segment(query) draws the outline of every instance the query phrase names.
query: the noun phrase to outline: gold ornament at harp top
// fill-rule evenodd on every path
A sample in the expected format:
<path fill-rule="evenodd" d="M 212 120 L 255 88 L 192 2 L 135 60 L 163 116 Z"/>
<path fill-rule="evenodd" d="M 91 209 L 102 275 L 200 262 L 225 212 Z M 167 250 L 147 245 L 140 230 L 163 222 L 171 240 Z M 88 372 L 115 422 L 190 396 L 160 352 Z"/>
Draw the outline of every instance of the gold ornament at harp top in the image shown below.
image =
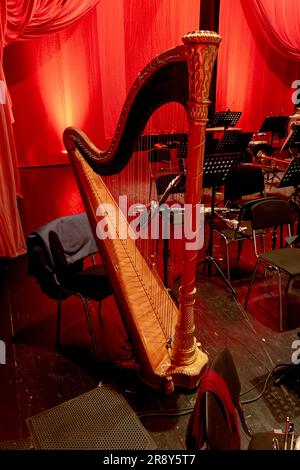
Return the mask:
<path fill-rule="evenodd" d="M 189 109 L 188 116 L 190 121 L 203 122 L 207 122 L 207 108 L 210 103 L 209 98 L 210 87 L 213 69 L 217 53 L 218 46 L 221 41 L 221 37 L 217 33 L 210 31 L 196 31 L 189 33 L 182 38 L 184 44 L 187 46 L 186 53 L 190 73 L 189 80 Z"/>
<path fill-rule="evenodd" d="M 217 33 L 213 31 L 205 30 L 200 30 L 198 31 L 193 31 L 188 33 L 182 37 L 182 40 L 185 44 L 190 43 L 197 43 L 197 42 L 202 44 L 209 43 L 219 44 L 221 41 L 221 36 Z"/>

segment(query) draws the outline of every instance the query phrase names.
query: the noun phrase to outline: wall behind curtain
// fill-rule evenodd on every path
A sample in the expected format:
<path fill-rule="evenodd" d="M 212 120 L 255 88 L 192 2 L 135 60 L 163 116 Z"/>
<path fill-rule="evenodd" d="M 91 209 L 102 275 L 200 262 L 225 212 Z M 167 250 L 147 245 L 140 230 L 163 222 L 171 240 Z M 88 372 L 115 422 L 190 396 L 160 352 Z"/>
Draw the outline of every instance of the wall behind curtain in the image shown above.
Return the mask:
<path fill-rule="evenodd" d="M 67 161 L 67 157 L 62 153 L 63 147 L 61 136 L 65 127 L 72 125 L 82 128 L 98 146 L 103 146 L 113 135 L 124 100 L 137 74 L 157 53 L 181 43 L 182 35 L 199 27 L 200 0 L 103 0 L 97 7 L 77 24 L 60 33 L 56 33 L 41 39 L 11 45 L 6 48 L 4 65 L 8 84 L 14 105 L 15 128 L 19 165 L 28 166 L 54 164 Z"/>
<path fill-rule="evenodd" d="M 230 108 L 233 111 L 244 111 L 238 124 L 246 130 L 257 131 L 266 116 L 271 114 L 276 115 L 290 115 L 294 106 L 291 100 L 293 90 L 291 86 L 292 81 L 300 79 L 300 67 L 299 62 L 289 60 L 284 57 L 271 46 L 259 29 L 254 17 L 249 15 L 240 0 L 221 0 L 220 23 L 220 33 L 223 38 L 218 57 L 217 105 L 216 111 Z"/>

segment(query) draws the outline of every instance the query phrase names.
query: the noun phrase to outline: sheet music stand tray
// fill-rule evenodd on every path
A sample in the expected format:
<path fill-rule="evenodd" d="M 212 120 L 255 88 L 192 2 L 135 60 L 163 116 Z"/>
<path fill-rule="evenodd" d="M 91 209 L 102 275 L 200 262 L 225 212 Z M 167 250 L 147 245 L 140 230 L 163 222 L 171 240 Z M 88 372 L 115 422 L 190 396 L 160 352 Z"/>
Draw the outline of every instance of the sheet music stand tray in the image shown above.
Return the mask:
<path fill-rule="evenodd" d="M 271 140 L 271 144 L 273 144 L 274 136 L 275 135 L 277 135 L 280 139 L 286 136 L 287 128 L 289 117 L 287 116 L 267 116 L 261 126 L 259 130 L 259 132 L 271 132 L 272 136 Z"/>
<path fill-rule="evenodd" d="M 221 111 L 217 113 L 216 113 L 212 120 L 210 122 L 208 127 L 224 127 L 224 129 L 228 128 L 230 126 L 234 127 L 237 123 L 239 119 L 242 114 L 242 112 Z"/>
<path fill-rule="evenodd" d="M 236 295 L 236 292 L 230 282 L 224 274 L 217 262 L 213 256 L 213 234 L 215 214 L 215 205 L 216 187 L 224 185 L 227 178 L 232 170 L 240 161 L 241 153 L 227 153 L 225 154 L 215 154 L 206 156 L 204 164 L 204 169 L 203 188 L 212 188 L 211 203 L 211 210 L 209 222 L 209 237 L 207 253 L 206 257 L 197 265 L 203 264 L 205 270 L 205 265 L 208 265 L 208 275 L 211 276 L 211 270 L 213 264 L 225 283 L 233 294 Z"/>
<path fill-rule="evenodd" d="M 295 126 L 288 135 L 284 143 L 281 148 L 281 151 L 287 149 L 296 149 L 299 153 L 300 145 L 300 123 L 299 125 L 295 125 Z"/>
<path fill-rule="evenodd" d="M 282 188 L 291 186 L 296 187 L 300 184 L 300 157 L 294 157 L 291 161 L 281 180 L 278 185 L 278 188 Z"/>
<path fill-rule="evenodd" d="M 244 152 L 249 144 L 250 141 L 254 133 L 242 133 L 234 131 L 229 132 L 225 131 L 223 136 L 216 146 L 216 153 L 233 153 Z"/>

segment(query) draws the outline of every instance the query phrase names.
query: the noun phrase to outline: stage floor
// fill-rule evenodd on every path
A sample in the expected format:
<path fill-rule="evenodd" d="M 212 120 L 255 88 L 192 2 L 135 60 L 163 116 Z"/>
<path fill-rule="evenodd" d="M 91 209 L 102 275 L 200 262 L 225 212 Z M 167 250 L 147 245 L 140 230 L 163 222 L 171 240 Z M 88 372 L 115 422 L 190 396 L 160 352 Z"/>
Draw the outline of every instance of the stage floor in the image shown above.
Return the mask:
<path fill-rule="evenodd" d="M 27 418 L 93 389 L 101 382 L 117 386 L 138 415 L 152 412 L 154 416 L 141 417 L 142 422 L 160 450 L 185 449 L 185 436 L 189 415 L 170 416 L 170 410 L 180 410 L 194 406 L 195 392 L 176 391 L 172 397 L 166 397 L 159 391 L 151 390 L 139 381 L 123 328 L 114 312 L 115 306 L 113 299 L 105 299 L 103 306 L 103 325 L 99 323 L 96 304 L 93 309 L 92 320 L 102 359 L 96 363 L 80 299 L 70 299 L 63 304 L 62 327 L 62 352 L 55 351 L 56 304 L 43 294 L 33 278 L 28 277 L 26 256 L 11 262 L 0 262 L 0 339 L 5 341 L 7 349 L 7 364 L 0 366 L 0 441 L 17 441 L 28 437 Z M 229 347 L 237 367 L 242 387 L 242 393 L 253 390 L 241 397 L 241 401 L 256 397 L 261 391 L 269 371 L 278 363 L 290 363 L 293 343 L 300 328 L 299 307 L 300 303 L 299 284 L 297 280 L 293 285 L 285 305 L 289 320 L 285 324 L 285 331 L 279 333 L 278 322 L 278 306 L 275 284 L 271 278 L 266 285 L 262 276 L 258 277 L 247 313 L 242 306 L 254 264 L 252 244 L 246 242 L 238 269 L 232 271 L 232 283 L 238 293 L 236 299 L 227 291 L 222 281 L 215 275 L 209 278 L 199 271 L 197 278 L 197 298 L 195 310 L 196 335 L 211 360 L 222 347 Z M 24 199 L 21 203 L 21 213 L 27 233 L 54 218 L 82 211 L 83 207 L 70 166 L 44 169 L 22 170 L 21 175 Z M 294 422 L 296 429 L 300 430 L 300 374 L 283 386 L 277 387 L 270 380 L 265 394 L 259 400 L 243 406 L 248 424 L 254 432 L 283 428 L 286 415 Z M 215 237 L 214 249 L 216 257 L 224 267 L 224 245 Z M 243 449 L 247 448 L 248 438 L 242 433 Z M 155 416 L 156 412 L 165 411 L 166 415 Z M 120 362 L 126 363 L 127 367 L 121 369 Z"/>

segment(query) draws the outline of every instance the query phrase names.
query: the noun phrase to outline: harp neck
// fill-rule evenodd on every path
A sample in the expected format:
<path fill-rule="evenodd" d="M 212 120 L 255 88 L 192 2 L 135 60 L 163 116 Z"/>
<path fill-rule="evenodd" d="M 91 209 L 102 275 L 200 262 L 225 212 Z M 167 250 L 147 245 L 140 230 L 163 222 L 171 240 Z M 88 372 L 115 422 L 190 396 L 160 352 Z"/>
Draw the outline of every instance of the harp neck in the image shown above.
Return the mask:
<path fill-rule="evenodd" d="M 122 171 L 129 161 L 136 144 L 141 136 L 150 117 L 159 107 L 170 102 L 177 102 L 186 107 L 188 98 L 188 75 L 185 46 L 178 46 L 155 57 L 143 70 L 138 76 L 126 100 L 111 144 L 107 150 L 102 151 L 95 146 L 82 131 L 71 127 L 66 129 L 64 133 L 64 140 L 66 148 L 72 150 L 78 148 L 86 160 L 97 173 L 103 176 L 111 175 Z"/>

